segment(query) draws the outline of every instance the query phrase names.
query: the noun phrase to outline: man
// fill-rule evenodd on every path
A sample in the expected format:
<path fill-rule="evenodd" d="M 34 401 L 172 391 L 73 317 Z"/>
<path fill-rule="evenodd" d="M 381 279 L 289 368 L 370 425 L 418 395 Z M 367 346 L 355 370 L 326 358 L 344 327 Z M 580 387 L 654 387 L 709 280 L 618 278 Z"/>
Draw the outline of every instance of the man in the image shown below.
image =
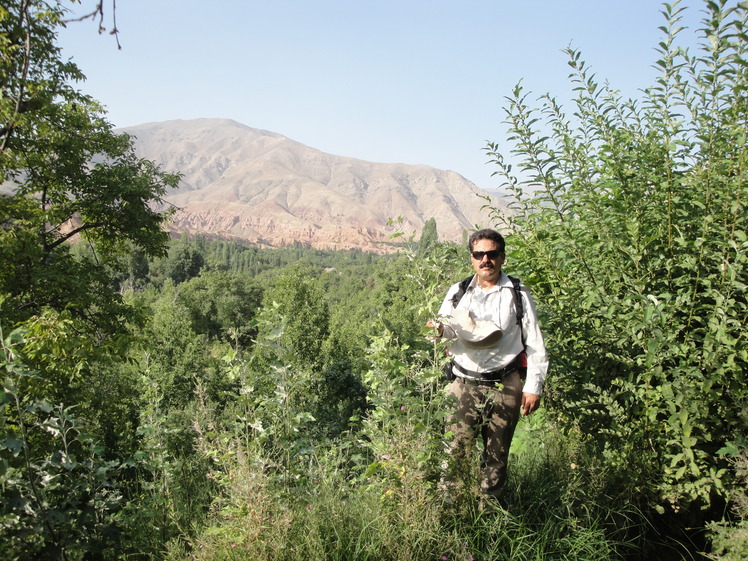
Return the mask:
<path fill-rule="evenodd" d="M 513 281 L 502 272 L 505 256 L 505 239 L 495 230 L 485 229 L 474 232 L 469 238 L 468 245 L 475 274 L 461 295 L 460 282 L 450 288 L 439 311 L 440 320 L 428 324 L 437 329 L 438 335 L 451 340 L 450 353 L 453 358 L 451 373 L 454 377 L 447 391 L 456 398 L 456 410 L 448 419 L 448 427 L 455 435 L 448 449 L 457 463 L 471 445 L 479 429 L 484 443 L 481 461 L 481 491 L 487 496 L 498 500 L 503 493 L 506 479 L 508 451 L 520 414 L 527 416 L 538 408 L 548 365 L 547 356 L 534 305 L 527 289 L 521 286 L 521 309 L 516 304 L 517 295 Z M 523 366 L 523 349 L 526 354 L 526 380 L 522 386 L 519 367 Z M 517 321 L 519 309 L 521 321 Z"/>

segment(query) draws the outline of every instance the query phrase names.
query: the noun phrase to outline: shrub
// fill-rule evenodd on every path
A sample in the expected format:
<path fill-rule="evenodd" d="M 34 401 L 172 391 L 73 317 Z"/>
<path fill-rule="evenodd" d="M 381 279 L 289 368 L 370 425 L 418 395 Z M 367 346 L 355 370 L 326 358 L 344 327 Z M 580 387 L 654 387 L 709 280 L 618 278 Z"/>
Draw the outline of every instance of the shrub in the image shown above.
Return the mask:
<path fill-rule="evenodd" d="M 733 474 L 716 452 L 728 442 L 734 441 L 748 423 L 748 347 L 745 334 L 748 239 L 745 184 L 748 160 L 748 75 L 745 57 L 748 40 L 744 30 L 748 7 L 744 3 L 706 2 L 698 54 L 677 46 L 682 7 L 664 4 L 664 37 L 657 50 L 660 76 L 639 100 L 624 99 L 607 84 L 602 86 L 575 49 L 567 49 L 576 98 L 571 119 L 551 95 L 543 95 L 540 109 L 531 108 L 521 84 L 514 89 L 506 110 L 512 156 L 520 161 L 518 174 L 494 142 L 486 148 L 513 200 L 513 215 L 495 215 L 509 228 L 510 261 L 533 290 L 542 309 L 553 367 L 547 399 L 568 425 L 594 437 L 610 465 L 647 506 L 678 512 L 689 506 L 707 507 L 734 482 Z"/>

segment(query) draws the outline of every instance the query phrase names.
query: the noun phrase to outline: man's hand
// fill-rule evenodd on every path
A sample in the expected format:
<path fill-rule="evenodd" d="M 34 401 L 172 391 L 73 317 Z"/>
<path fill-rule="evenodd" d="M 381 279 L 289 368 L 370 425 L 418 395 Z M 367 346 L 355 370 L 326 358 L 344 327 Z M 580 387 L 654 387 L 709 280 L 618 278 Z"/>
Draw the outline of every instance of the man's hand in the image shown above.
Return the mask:
<path fill-rule="evenodd" d="M 435 328 L 438 335 L 438 336 L 442 336 L 443 334 L 443 325 L 440 321 L 436 320 L 428 320 L 426 324 L 427 327 L 431 328 Z"/>
<path fill-rule="evenodd" d="M 527 416 L 538 408 L 540 404 L 541 395 L 530 393 L 523 393 L 521 406 L 523 411 L 523 416 Z"/>

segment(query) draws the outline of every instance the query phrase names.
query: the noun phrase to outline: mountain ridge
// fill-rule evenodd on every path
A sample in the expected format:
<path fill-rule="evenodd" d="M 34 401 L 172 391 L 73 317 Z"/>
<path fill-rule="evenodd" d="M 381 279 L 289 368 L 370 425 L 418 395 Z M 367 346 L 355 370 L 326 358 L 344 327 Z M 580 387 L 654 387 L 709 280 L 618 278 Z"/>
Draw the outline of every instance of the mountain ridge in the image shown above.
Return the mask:
<path fill-rule="evenodd" d="M 492 205 L 503 206 L 499 199 L 486 193 L 456 172 L 422 165 L 373 162 L 326 153 L 274 132 L 250 127 L 229 119 L 195 119 L 149 123 L 118 129 L 133 136 L 136 154 L 154 161 L 166 171 L 182 173 L 183 178 L 178 187 L 166 193 L 166 200 L 178 208 L 168 228 L 173 232 L 210 235 L 273 247 L 298 244 L 321 249 L 356 249 L 379 252 L 395 250 L 388 244 L 395 228 L 417 236 L 428 219 L 435 218 L 440 240 L 462 241 L 465 231 L 487 221 L 488 215 L 482 208 L 488 196 Z"/>

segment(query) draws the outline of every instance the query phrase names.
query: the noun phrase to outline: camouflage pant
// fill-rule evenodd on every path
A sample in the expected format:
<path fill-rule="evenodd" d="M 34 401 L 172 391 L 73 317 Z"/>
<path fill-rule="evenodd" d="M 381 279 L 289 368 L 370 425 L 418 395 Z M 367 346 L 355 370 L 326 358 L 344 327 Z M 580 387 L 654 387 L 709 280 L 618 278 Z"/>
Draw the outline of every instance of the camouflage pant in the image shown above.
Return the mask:
<path fill-rule="evenodd" d="M 519 372 L 515 371 L 503 377 L 502 383 L 495 386 L 471 385 L 457 377 L 446 390 L 456 398 L 455 412 L 447 418 L 447 430 L 455 434 L 448 447 L 454 469 L 459 470 L 459 464 L 464 462 L 473 447 L 475 437 L 480 432 L 484 446 L 481 456 L 481 477 L 480 486 L 483 493 L 498 498 L 503 493 L 506 480 L 508 455 L 511 442 L 520 413 L 522 390 Z"/>

